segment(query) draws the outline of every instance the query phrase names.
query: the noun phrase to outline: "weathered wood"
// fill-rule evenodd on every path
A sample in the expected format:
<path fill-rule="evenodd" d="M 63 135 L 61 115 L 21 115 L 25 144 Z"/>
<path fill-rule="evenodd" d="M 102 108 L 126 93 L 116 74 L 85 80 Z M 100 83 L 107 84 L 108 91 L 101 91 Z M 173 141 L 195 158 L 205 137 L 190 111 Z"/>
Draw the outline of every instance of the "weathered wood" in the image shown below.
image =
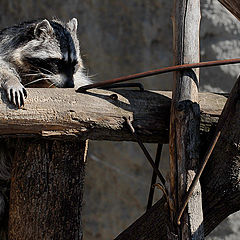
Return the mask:
<path fill-rule="evenodd" d="M 223 7 L 224 6 L 239 20 L 240 20 L 240 1 L 238 0 L 218 0 L 222 5 L 223 3 Z"/>
<path fill-rule="evenodd" d="M 69 239 L 82 240 L 81 213 L 83 191 L 86 150 L 86 141 L 66 141 L 35 139 L 25 139 L 18 141 L 14 158 L 11 181 L 9 229 L 9 240 L 21 240 L 44 239 L 48 240 Z"/>
<path fill-rule="evenodd" d="M 230 111 L 225 119 L 225 124 L 217 144 L 211 156 L 200 180 L 203 194 L 204 231 L 205 237 L 220 223 L 231 214 L 239 210 L 240 210 L 240 166 L 240 149 L 239 145 L 240 139 L 240 79 L 239 79 L 233 90 L 231 96 L 234 108 Z M 158 239 L 165 240 L 169 240 L 168 233 L 169 219 L 166 207 L 167 206 L 166 199 L 163 198 L 159 201 L 145 214 L 137 220 L 116 238 L 116 240 L 140 240 L 153 240 Z M 201 136 L 201 143 L 204 143 L 201 147 L 201 154 L 202 158 L 213 136 L 214 130 L 212 129 L 211 131 Z"/>
<path fill-rule="evenodd" d="M 208 221 L 208 228 L 206 229 L 207 233 L 217 226 L 219 222 L 223 220 L 230 213 L 234 213 L 240 209 L 240 142 L 240 77 L 239 77 L 231 92 L 228 100 L 220 117 L 217 127 L 217 131 L 220 131 L 221 135 L 214 150 L 201 179 L 201 184 L 208 187 L 203 187 L 203 196 L 208 196 L 207 202 L 203 201 L 204 211 L 204 224 Z M 206 149 L 210 141 L 204 143 Z M 218 220 L 216 221 L 215 217 L 216 212 L 218 216 Z M 221 167 L 217 166 L 221 164 Z"/>
<path fill-rule="evenodd" d="M 168 225 L 172 224 L 168 221 L 170 220 L 167 203 L 165 198 L 163 198 L 160 200 L 155 204 L 142 216 L 134 222 L 134 223 L 118 236 L 114 239 L 117 240 L 152 240 L 169 240 L 174 234 L 169 236 Z"/>
<path fill-rule="evenodd" d="M 204 239 L 203 221 L 202 200 L 201 187 L 199 181 L 180 220 L 181 224 L 176 227 L 178 223 L 178 216 L 185 200 L 186 193 L 196 173 L 199 159 L 199 144 L 200 108 L 198 103 L 199 69 L 189 70 L 174 73 L 174 78 L 173 99 L 171 108 L 169 145 L 170 149 L 170 195 L 171 217 L 172 223 L 170 229 L 177 235 L 179 240 L 184 239 L 195 239 L 197 240 Z M 199 43 L 200 13 L 200 0 L 174 0 L 173 24 L 174 46 L 174 65 L 180 65 L 190 63 L 199 62 Z"/>
<path fill-rule="evenodd" d="M 110 91 L 98 90 L 93 90 L 88 94 L 75 93 L 73 89 L 28 89 L 28 97 L 24 109 L 17 109 L 8 104 L 6 98 L 5 94 L 1 89 L 0 108 L 0 134 L 2 137 L 11 136 L 42 136 L 60 138 L 66 137 L 71 138 L 77 137 L 83 140 L 87 139 L 100 140 L 116 140 L 120 141 L 127 140 L 131 141 L 134 140 L 125 123 L 123 116 L 130 116 L 140 138 L 146 142 L 155 142 L 168 143 L 169 125 L 169 118 L 171 99 L 171 92 L 155 91 L 147 91 L 143 92 L 127 90 Z M 202 113 L 202 123 L 201 128 L 207 132 L 212 121 L 216 121 L 226 101 L 225 97 L 221 95 L 209 93 L 200 93 L 199 97 Z M 118 100 L 113 100 L 110 96 L 117 93 Z"/>

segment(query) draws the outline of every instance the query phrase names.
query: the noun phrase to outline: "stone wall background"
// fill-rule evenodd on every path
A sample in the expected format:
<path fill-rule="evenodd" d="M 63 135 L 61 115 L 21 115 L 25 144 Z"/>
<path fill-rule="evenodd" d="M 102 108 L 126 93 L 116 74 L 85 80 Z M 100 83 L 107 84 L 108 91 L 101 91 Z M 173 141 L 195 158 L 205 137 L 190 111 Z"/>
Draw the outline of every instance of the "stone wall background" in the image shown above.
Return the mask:
<path fill-rule="evenodd" d="M 24 20 L 43 17 L 48 18 L 57 17 L 65 22 L 75 16 L 79 22 L 79 37 L 87 71 L 97 81 L 161 67 L 172 65 L 172 35 L 171 14 L 173 1 L 161 0 L 146 1 L 142 0 L 124 0 L 120 1 L 102 0 L 54 0 L 50 1 L 44 0 L 0 0 L 0 28 L 7 27 Z M 83 222 L 86 240 L 100 240 L 111 239 L 124 229 L 145 211 L 152 171 L 137 145 L 133 143 L 121 142 L 90 142 L 87 169 Z M 201 34 L 201 61 L 209 60 L 240 57 L 240 23 L 216 0 L 201 0 L 202 11 Z M 205 69 L 201 70 L 200 86 L 202 91 L 229 91 L 233 85 L 240 71 L 239 65 L 232 65 Z M 240 239 L 240 213 L 235 213 L 223 222 L 207 239 Z M 153 89 L 170 90 L 172 83 L 172 74 L 167 74 L 140 81 L 144 83 L 146 89 Z M 165 175 L 168 167 L 168 147 L 165 146 L 161 165 Z M 153 155 L 157 146 L 148 144 L 150 151 Z M 155 199 L 159 199 L 159 193 Z"/>

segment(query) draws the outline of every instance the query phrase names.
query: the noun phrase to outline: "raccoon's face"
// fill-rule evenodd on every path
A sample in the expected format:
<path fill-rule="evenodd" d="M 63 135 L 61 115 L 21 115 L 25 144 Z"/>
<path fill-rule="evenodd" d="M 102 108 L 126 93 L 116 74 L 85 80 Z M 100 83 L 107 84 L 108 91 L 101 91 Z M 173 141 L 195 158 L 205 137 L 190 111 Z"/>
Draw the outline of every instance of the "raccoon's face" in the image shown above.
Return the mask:
<path fill-rule="evenodd" d="M 40 22 L 34 27 L 34 38 L 30 41 L 22 48 L 20 53 L 23 71 L 29 73 L 24 75 L 31 78 L 31 82 L 39 83 L 41 87 L 41 81 L 47 81 L 51 86 L 62 87 L 74 87 L 74 76 L 79 70 L 82 74 L 82 61 L 80 55 L 79 44 L 76 33 L 77 31 L 77 20 L 74 18 L 65 25 L 64 26 L 61 22 L 44 20 Z M 29 84 L 27 77 L 24 81 L 26 82 L 25 86 Z"/>

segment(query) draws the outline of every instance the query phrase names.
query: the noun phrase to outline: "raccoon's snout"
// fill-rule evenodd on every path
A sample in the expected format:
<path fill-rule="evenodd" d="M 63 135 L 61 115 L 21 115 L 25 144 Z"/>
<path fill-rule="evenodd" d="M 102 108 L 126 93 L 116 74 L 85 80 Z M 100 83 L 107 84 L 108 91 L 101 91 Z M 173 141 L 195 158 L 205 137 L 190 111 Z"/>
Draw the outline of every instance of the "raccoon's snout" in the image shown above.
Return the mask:
<path fill-rule="evenodd" d="M 63 87 L 64 88 L 74 88 L 74 84 L 73 80 L 69 80 L 67 81 L 66 81 Z"/>
<path fill-rule="evenodd" d="M 59 74 L 55 75 L 51 80 L 55 82 L 54 84 L 56 87 L 65 88 L 74 88 L 75 85 L 74 82 L 73 76 L 68 76 L 65 74 Z"/>

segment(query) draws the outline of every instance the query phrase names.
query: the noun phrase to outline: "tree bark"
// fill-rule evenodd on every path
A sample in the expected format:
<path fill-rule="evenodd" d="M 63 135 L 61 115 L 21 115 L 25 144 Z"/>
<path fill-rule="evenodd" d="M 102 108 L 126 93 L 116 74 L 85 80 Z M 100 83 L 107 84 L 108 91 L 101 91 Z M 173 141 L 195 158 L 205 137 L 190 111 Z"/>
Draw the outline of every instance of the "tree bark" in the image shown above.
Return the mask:
<path fill-rule="evenodd" d="M 83 191 L 86 150 L 86 141 L 64 141 L 36 139 L 28 139 L 20 140 L 19 138 L 13 162 L 11 182 L 9 224 L 9 240 L 51 239 L 62 240 L 69 239 L 82 240 L 81 212 Z"/>
<path fill-rule="evenodd" d="M 86 94 L 75 93 L 72 89 L 28 89 L 28 97 L 24 109 L 14 109 L 7 101 L 4 90 L 0 90 L 1 95 L 0 102 L 0 133 L 1 137 L 14 137 L 18 136 L 23 137 L 38 137 L 40 136 L 57 139 L 72 139 L 76 137 L 82 140 L 90 139 L 93 140 L 103 140 L 132 141 L 134 140 L 125 123 L 124 116 L 131 119 L 139 137 L 145 142 L 153 142 L 168 143 L 169 133 L 169 120 L 171 100 L 171 92 L 163 91 L 144 91 L 144 92 L 125 90 L 106 91 L 102 90 L 93 90 Z M 201 128 L 206 131 L 221 113 L 221 111 L 226 101 L 225 97 L 221 95 L 209 93 L 199 93 L 199 102 L 202 110 L 201 114 L 202 122 Z M 114 94 L 119 98 L 115 100 L 111 97 Z"/>
<path fill-rule="evenodd" d="M 203 194 L 204 231 L 205 237 L 223 220 L 231 214 L 239 210 L 240 210 L 240 166 L 240 96 L 240 78 L 239 78 L 231 93 L 229 100 L 233 108 L 228 113 L 224 120 L 225 123 L 218 141 L 200 180 Z M 169 223 L 169 219 L 166 208 L 166 201 L 164 198 L 159 201 L 145 214 L 141 217 L 117 237 L 116 240 L 140 240 L 156 240 L 154 239 L 168 240 L 167 230 Z M 201 150 L 202 156 L 203 156 L 207 147 L 208 147 L 214 132 L 215 127 L 207 133 L 201 135 L 201 143 L 203 143 Z"/>
<path fill-rule="evenodd" d="M 240 1 L 238 0 L 218 0 L 221 4 L 227 8 L 239 21 L 240 19 Z"/>
<path fill-rule="evenodd" d="M 191 69 L 174 73 L 174 80 L 173 97 L 171 109 L 170 124 L 170 137 L 169 141 L 170 153 L 170 179 L 169 204 L 171 212 L 171 225 L 170 229 L 177 235 L 179 240 L 184 239 L 204 239 L 202 203 L 201 186 L 199 180 L 184 212 L 180 220 L 179 215 L 183 206 L 188 188 L 189 188 L 196 173 L 199 159 L 199 144 L 200 108 L 198 103 L 199 69 Z M 174 46 L 174 65 L 178 65 L 199 62 L 199 43 L 200 13 L 200 0 L 174 0 L 173 24 Z"/>

